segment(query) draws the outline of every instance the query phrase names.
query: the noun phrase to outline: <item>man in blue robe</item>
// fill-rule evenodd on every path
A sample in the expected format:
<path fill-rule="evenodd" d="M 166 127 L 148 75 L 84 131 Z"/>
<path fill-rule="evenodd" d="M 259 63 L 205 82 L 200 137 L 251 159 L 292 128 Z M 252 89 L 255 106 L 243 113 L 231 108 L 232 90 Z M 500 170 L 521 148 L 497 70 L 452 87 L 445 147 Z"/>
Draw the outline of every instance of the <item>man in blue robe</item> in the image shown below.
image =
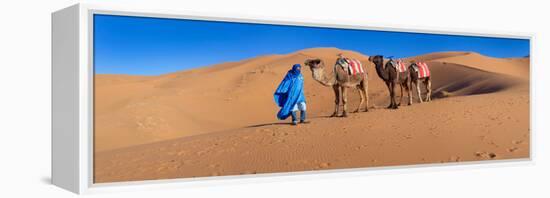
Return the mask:
<path fill-rule="evenodd" d="M 306 102 L 303 89 L 303 83 L 304 79 L 301 73 L 301 64 L 294 64 L 292 69 L 288 71 L 285 77 L 279 85 L 274 94 L 274 99 L 276 103 L 280 108 L 279 112 L 277 114 L 278 119 L 284 120 L 290 116 L 292 116 L 292 125 L 298 125 L 297 116 L 297 111 L 300 111 L 300 123 L 307 123 L 306 118 Z"/>

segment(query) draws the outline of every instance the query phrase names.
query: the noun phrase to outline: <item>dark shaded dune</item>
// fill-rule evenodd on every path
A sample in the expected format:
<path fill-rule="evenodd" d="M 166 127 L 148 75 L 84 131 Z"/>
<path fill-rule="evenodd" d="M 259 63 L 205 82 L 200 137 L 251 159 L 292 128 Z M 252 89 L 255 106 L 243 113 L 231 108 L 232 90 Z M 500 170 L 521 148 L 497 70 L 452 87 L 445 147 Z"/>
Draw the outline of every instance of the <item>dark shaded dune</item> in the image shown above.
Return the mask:
<path fill-rule="evenodd" d="M 449 63 L 433 62 L 428 62 L 432 75 L 432 82 L 433 98 L 442 98 L 452 96 L 460 96 L 482 94 L 491 93 L 507 89 L 524 82 L 520 79 L 509 76 L 488 72 L 462 65 Z"/>
<path fill-rule="evenodd" d="M 482 55 L 478 53 L 468 53 L 467 55 L 461 56 L 455 56 L 433 60 L 438 62 L 451 63 L 462 65 L 481 70 L 489 72 L 511 76 L 516 78 L 527 79 L 529 78 L 529 61 L 521 61 L 506 59 L 490 57 Z"/>

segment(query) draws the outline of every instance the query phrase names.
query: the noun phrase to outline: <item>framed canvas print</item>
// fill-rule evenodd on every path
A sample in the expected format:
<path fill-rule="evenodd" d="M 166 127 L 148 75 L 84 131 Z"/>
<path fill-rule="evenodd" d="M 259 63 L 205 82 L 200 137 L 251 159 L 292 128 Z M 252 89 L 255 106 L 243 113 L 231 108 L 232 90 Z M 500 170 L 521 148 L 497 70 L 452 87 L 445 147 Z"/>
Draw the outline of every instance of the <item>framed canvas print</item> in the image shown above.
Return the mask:
<path fill-rule="evenodd" d="M 434 30 L 423 30 L 329 24 L 318 21 L 282 21 L 264 18 L 246 18 L 235 16 L 191 15 L 170 12 L 129 10 L 87 5 L 77 5 L 52 13 L 53 83 L 52 179 L 54 184 L 77 193 L 104 186 L 156 181 L 194 181 L 212 178 L 220 179 L 297 174 L 315 174 L 338 171 L 375 171 L 381 168 L 403 168 L 477 164 L 489 162 L 507 163 L 531 160 L 530 103 L 530 53 L 532 36 Z"/>

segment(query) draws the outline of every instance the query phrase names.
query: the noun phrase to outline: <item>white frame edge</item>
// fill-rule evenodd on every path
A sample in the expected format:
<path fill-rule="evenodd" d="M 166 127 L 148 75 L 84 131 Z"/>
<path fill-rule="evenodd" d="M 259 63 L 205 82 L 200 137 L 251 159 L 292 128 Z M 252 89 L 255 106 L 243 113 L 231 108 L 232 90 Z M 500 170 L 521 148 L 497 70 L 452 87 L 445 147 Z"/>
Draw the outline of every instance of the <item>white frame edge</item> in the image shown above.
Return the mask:
<path fill-rule="evenodd" d="M 87 11 L 85 6 L 77 4 L 52 13 L 52 183 L 69 191 L 80 194 L 89 189 L 92 183 L 93 144 L 92 99 L 93 71 L 89 62 L 88 24 Z"/>
<path fill-rule="evenodd" d="M 504 33 L 496 34 L 481 30 L 453 30 L 431 27 L 424 29 L 420 29 L 410 26 L 402 26 L 398 27 L 381 24 L 374 26 L 368 26 L 350 21 L 322 21 L 311 19 L 279 18 L 242 15 L 233 15 L 228 18 L 226 14 L 204 13 L 163 10 L 146 10 L 139 8 L 133 8 L 84 4 L 78 4 L 52 13 L 52 184 L 78 194 L 150 189 L 181 188 L 181 187 L 223 185 L 249 183 L 283 181 L 289 179 L 303 179 L 310 180 L 322 178 L 327 178 L 400 173 L 466 169 L 534 165 L 534 134 L 533 126 L 532 97 L 530 103 L 530 157 L 522 159 L 434 164 L 331 170 L 265 174 L 253 175 L 189 178 L 148 181 L 97 184 L 93 183 L 93 35 L 93 14 L 107 14 L 133 16 L 205 20 L 286 25 L 389 31 L 442 34 L 507 38 L 529 39 L 531 49 L 530 58 L 532 62 L 533 43 L 534 35 L 525 33 Z M 530 79 L 530 94 L 533 96 L 533 79 Z M 530 73 L 534 71 L 531 62 Z"/>

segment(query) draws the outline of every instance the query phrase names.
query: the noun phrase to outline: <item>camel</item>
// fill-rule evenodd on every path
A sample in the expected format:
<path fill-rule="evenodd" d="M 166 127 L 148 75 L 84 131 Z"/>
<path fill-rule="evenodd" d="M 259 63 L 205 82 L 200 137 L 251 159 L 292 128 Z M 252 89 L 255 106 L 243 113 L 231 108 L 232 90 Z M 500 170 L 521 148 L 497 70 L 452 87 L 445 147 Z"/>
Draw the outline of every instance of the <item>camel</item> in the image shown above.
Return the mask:
<path fill-rule="evenodd" d="M 386 108 L 391 109 L 398 109 L 398 106 L 400 106 L 403 98 L 403 86 L 407 90 L 409 100 L 408 105 L 412 105 L 412 99 L 410 89 L 409 75 L 409 71 L 407 70 L 404 72 L 398 72 L 395 66 L 396 63 L 392 60 L 388 61 L 384 66 L 384 61 L 383 56 L 379 55 L 374 56 L 370 56 L 369 61 L 375 64 L 376 71 L 379 77 L 384 81 L 387 86 L 390 96 L 390 105 Z M 401 91 L 401 95 L 400 102 L 398 105 L 395 100 L 395 85 L 400 85 Z"/>
<path fill-rule="evenodd" d="M 337 60 L 333 68 L 333 74 L 329 76 L 326 75 L 324 67 L 325 67 L 324 62 L 320 59 L 307 59 L 304 64 L 308 66 L 312 73 L 313 79 L 320 83 L 322 86 L 332 87 L 335 95 L 335 108 L 334 112 L 330 117 L 338 116 L 340 101 L 340 97 L 342 98 L 343 110 L 341 117 L 347 117 L 347 96 L 348 88 L 355 88 L 358 90 L 360 97 L 360 102 L 358 108 L 353 113 L 359 112 L 364 102 L 366 104 L 364 112 L 368 112 L 368 81 L 366 68 L 363 68 L 364 72 L 354 75 L 350 75 L 341 65 L 349 64 L 341 55 Z"/>
<path fill-rule="evenodd" d="M 426 102 L 432 101 L 431 100 L 431 96 L 432 92 L 431 87 L 431 76 L 420 78 L 418 67 L 418 65 L 413 61 L 411 65 L 409 67 L 410 75 L 411 85 L 411 89 L 413 89 L 416 87 L 417 92 L 419 100 L 420 103 L 424 103 L 421 95 L 420 82 L 421 80 L 424 85 L 427 91 L 426 96 Z"/>

